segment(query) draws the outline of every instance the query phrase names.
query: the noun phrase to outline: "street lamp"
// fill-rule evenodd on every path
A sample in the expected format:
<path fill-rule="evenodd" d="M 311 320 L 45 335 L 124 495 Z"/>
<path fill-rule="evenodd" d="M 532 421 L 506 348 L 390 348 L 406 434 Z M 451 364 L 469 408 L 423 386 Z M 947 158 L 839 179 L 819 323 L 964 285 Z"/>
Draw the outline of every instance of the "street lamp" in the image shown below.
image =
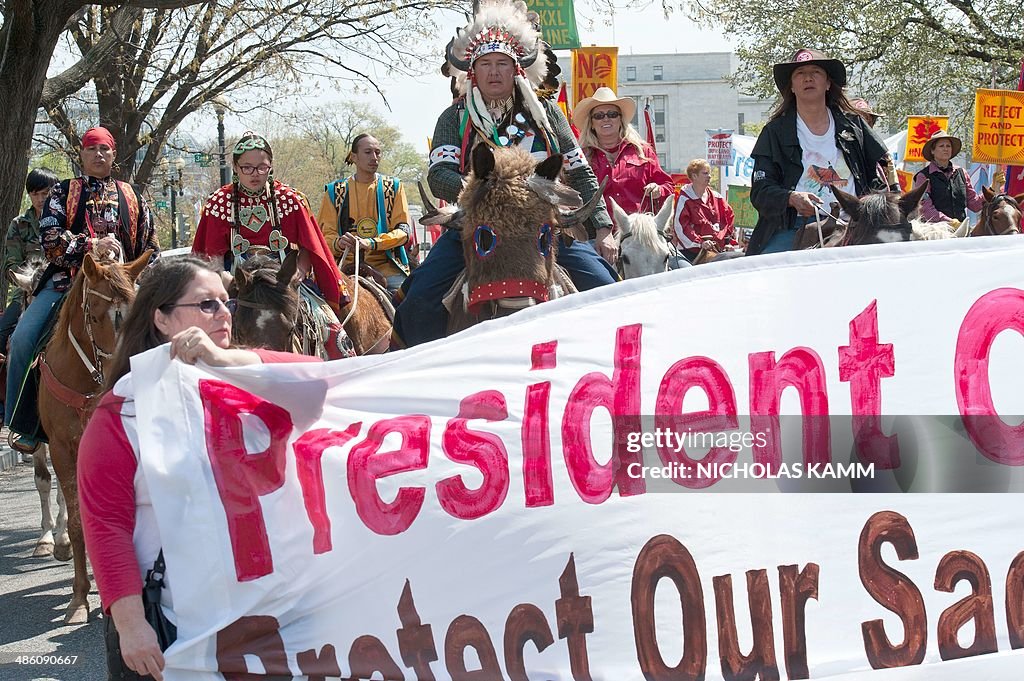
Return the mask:
<path fill-rule="evenodd" d="M 171 237 L 171 249 L 177 248 L 179 240 L 177 217 L 177 208 L 176 201 L 177 197 L 183 194 L 182 180 L 184 168 L 186 164 L 184 159 L 179 157 L 174 162 L 172 166 L 164 156 L 159 163 L 159 167 L 162 177 L 164 197 L 170 197 Z"/>
<path fill-rule="evenodd" d="M 231 179 L 226 156 L 224 117 L 228 107 L 228 101 L 223 95 L 219 95 L 212 100 L 213 106 L 217 116 L 218 124 L 218 136 L 221 186 L 230 183 Z"/>

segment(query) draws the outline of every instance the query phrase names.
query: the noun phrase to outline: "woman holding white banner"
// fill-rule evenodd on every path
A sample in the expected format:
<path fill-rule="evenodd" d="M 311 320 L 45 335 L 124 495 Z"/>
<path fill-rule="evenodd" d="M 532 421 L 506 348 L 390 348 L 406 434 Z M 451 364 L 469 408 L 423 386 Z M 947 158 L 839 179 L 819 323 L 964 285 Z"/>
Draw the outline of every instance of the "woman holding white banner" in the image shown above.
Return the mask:
<path fill-rule="evenodd" d="M 108 376 L 107 391 L 102 397 L 85 430 L 79 448 L 78 474 L 80 511 L 86 543 L 104 610 L 108 613 L 105 632 L 109 679 L 162 679 L 163 652 L 176 635 L 170 586 L 175 567 L 164 570 L 162 544 L 144 477 L 139 474 L 134 396 L 129 360 L 132 356 L 169 342 L 171 357 L 192 365 L 200 361 L 210 366 L 238 366 L 269 362 L 320 361 L 316 358 L 289 353 L 233 348 L 231 342 L 233 300 L 229 300 L 217 266 L 199 258 L 187 257 L 158 261 L 144 277 L 126 321 Z M 165 625 L 160 641 L 152 623 L 155 613 L 161 613 Z"/>
<path fill-rule="evenodd" d="M 892 168 L 886 144 L 866 123 L 847 99 L 842 89 L 847 80 L 846 69 L 842 62 L 810 49 L 797 50 L 791 61 L 774 65 L 774 76 L 781 98 L 754 146 L 752 157 L 754 161 L 750 201 L 760 216 L 747 249 L 748 255 L 792 250 L 799 229 L 815 219 L 815 209 L 822 211 L 833 198 L 831 186 L 859 196 L 874 189 L 887 190 L 889 182 L 876 172 L 876 165 Z"/>

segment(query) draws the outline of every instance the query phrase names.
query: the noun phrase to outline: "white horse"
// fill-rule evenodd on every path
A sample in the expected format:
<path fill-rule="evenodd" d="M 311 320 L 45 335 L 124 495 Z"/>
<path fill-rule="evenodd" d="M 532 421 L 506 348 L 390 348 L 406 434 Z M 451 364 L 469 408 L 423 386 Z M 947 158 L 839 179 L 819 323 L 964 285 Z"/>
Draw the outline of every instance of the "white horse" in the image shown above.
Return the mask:
<path fill-rule="evenodd" d="M 617 228 L 617 244 L 619 252 L 618 267 L 623 279 L 629 279 L 667 271 L 675 254 L 670 244 L 672 226 L 671 222 L 674 204 L 673 197 L 668 196 L 657 215 L 642 213 L 627 215 L 611 198 L 609 201 Z"/>
<path fill-rule="evenodd" d="M 72 555 L 71 545 L 67 527 L 67 507 L 60 485 L 56 485 L 56 498 L 58 511 L 56 522 L 52 513 L 50 495 L 53 488 L 53 477 L 48 466 L 48 447 L 41 442 L 30 455 L 34 468 L 34 481 L 41 503 L 41 533 L 32 555 L 38 557 L 54 556 L 59 560 L 65 561 L 71 559 Z M 26 263 L 16 270 L 9 270 L 9 276 L 13 284 L 23 292 L 24 297 L 22 310 L 28 307 L 33 292 L 46 265 L 46 261 L 40 258 L 31 257 Z M 28 453 L 23 451 L 22 456 L 23 462 Z"/>

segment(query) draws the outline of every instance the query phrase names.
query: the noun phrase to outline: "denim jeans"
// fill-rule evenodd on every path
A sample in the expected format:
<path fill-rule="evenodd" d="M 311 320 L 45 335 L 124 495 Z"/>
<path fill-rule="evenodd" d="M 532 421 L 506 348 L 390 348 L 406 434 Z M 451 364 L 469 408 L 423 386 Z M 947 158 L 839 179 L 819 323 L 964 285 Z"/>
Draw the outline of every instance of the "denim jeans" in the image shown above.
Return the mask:
<path fill-rule="evenodd" d="M 48 321 L 56 306 L 63 297 L 63 293 L 55 291 L 51 278 L 22 314 L 11 338 L 8 359 L 8 377 L 5 404 L 4 424 L 9 425 L 25 376 L 34 357 L 34 353 Z M 36 396 L 32 395 L 25 398 L 35 400 Z"/>
<path fill-rule="evenodd" d="M 815 218 L 809 217 L 798 216 L 793 225 L 788 228 L 776 231 L 768 241 L 761 253 L 763 254 L 789 251 L 793 249 L 798 233 L 803 227 Z"/>
<path fill-rule="evenodd" d="M 465 267 L 462 244 L 456 231 L 447 229 L 432 246 L 426 259 L 408 278 L 402 288 L 404 298 L 396 311 L 395 332 L 406 346 L 412 346 L 445 337 L 449 315 L 441 300 Z M 559 239 L 556 261 L 567 270 L 575 286 L 582 291 L 617 281 L 615 270 L 587 243 L 577 241 L 567 248 Z"/>

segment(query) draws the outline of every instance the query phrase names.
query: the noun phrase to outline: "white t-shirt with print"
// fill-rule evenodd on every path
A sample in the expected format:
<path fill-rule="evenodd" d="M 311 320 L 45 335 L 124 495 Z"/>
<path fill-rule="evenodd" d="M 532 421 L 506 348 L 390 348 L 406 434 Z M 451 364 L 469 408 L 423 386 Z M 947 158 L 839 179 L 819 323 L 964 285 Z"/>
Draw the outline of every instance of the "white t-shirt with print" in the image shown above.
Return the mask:
<path fill-rule="evenodd" d="M 834 186 L 850 194 L 856 194 L 854 179 L 844 157 L 837 147 L 835 141 L 835 120 L 829 110 L 829 128 L 824 135 L 814 135 L 798 114 L 797 119 L 797 134 L 802 153 L 803 173 L 795 188 L 796 191 L 805 192 L 817 195 L 826 207 L 836 199 L 829 187 Z"/>

